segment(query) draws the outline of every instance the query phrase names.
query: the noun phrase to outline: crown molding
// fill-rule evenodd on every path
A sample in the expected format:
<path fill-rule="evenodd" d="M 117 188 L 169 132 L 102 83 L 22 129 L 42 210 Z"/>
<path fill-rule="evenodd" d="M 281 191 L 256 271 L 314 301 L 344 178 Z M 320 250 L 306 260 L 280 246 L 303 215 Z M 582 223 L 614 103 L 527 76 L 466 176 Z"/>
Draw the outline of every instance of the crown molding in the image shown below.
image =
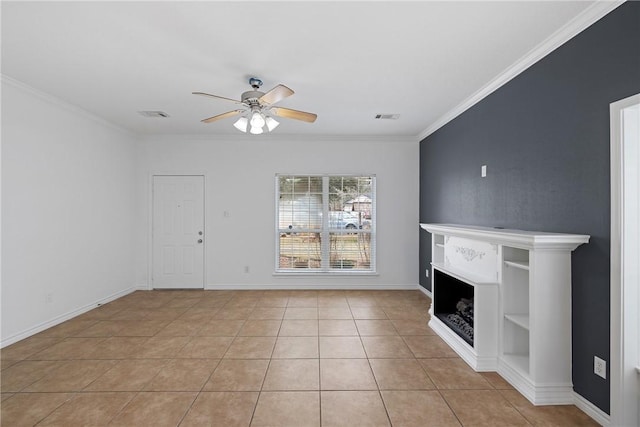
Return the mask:
<path fill-rule="evenodd" d="M 476 104 L 543 58 L 618 7 L 623 4 L 626 0 L 597 0 L 594 4 L 586 9 L 522 57 L 475 93 L 439 118 L 418 135 L 418 140 L 421 141 Z"/>
<path fill-rule="evenodd" d="M 0 80 L 2 83 L 27 93 L 33 96 L 63 109 L 77 115 L 123 134 L 129 137 L 136 138 L 138 135 L 125 128 L 118 126 L 76 105 L 70 103 L 48 93 L 42 91 L 4 74 L 0 74 Z"/>

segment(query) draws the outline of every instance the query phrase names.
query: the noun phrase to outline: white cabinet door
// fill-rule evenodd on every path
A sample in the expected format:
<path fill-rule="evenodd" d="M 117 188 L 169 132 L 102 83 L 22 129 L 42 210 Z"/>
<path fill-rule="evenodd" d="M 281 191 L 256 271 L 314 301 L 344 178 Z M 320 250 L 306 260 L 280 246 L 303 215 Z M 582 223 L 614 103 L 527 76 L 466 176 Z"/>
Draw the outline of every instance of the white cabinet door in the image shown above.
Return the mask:
<path fill-rule="evenodd" d="M 204 176 L 154 176 L 153 180 L 152 253 L 152 280 L 153 288 L 180 288 L 185 289 L 204 288 Z"/>

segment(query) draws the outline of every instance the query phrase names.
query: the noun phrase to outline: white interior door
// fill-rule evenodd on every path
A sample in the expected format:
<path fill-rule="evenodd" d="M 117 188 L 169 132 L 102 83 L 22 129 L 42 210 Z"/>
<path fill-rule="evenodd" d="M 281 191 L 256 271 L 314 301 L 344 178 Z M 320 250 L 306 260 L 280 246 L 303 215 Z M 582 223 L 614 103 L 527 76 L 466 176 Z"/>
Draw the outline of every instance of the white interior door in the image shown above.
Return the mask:
<path fill-rule="evenodd" d="M 178 288 L 183 289 L 204 288 L 204 176 L 178 176 L 153 176 L 152 255 L 152 280 L 153 288 Z"/>

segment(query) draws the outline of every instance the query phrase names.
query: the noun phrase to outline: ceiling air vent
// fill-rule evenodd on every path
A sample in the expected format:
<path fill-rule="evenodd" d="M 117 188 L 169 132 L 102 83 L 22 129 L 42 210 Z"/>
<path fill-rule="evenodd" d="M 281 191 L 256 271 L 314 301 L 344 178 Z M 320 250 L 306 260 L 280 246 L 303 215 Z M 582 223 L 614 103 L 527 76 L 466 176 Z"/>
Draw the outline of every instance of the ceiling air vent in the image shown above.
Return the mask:
<path fill-rule="evenodd" d="M 375 117 L 375 119 L 394 120 L 400 119 L 399 118 L 400 114 L 377 114 Z"/>
<path fill-rule="evenodd" d="M 166 112 L 160 111 L 139 111 L 138 113 L 143 116 L 145 117 L 154 118 L 168 118 L 169 116 Z"/>

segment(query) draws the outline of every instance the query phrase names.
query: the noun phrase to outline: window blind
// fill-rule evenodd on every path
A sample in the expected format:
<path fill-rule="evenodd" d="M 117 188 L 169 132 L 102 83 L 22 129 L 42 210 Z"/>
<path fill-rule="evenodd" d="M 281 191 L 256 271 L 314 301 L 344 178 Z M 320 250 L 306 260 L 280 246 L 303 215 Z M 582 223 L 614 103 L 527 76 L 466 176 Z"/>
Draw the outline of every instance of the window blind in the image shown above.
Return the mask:
<path fill-rule="evenodd" d="M 371 175 L 291 175 L 277 174 L 276 179 L 276 272 L 340 272 L 344 273 L 375 272 L 375 176 Z"/>

